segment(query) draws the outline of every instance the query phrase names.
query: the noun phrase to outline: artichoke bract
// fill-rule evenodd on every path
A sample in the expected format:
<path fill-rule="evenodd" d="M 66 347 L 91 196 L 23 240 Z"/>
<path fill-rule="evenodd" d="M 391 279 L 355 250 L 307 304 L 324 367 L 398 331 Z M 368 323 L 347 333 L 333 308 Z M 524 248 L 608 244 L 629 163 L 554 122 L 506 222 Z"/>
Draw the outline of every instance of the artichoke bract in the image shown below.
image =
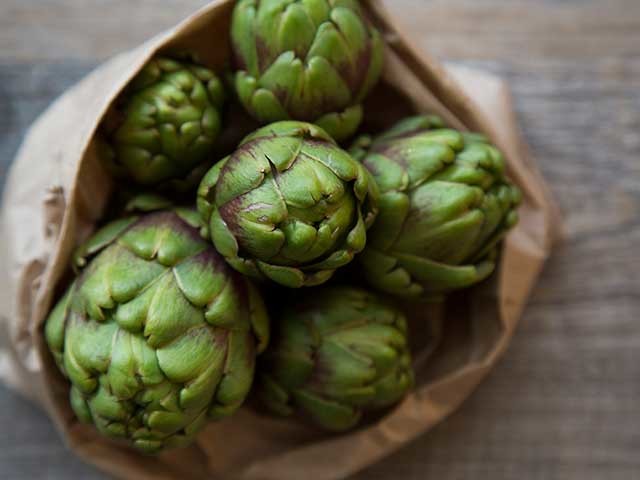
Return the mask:
<path fill-rule="evenodd" d="M 318 124 L 337 140 L 341 141 L 356 132 L 363 115 L 361 103 L 379 79 L 383 63 L 383 44 L 380 34 L 365 20 L 358 0 L 239 0 L 233 13 L 231 30 L 235 69 L 234 82 L 238 97 L 249 112 L 263 124 L 283 120 L 301 120 Z"/>
<path fill-rule="evenodd" d="M 264 127 L 245 138 L 233 154 L 215 165 L 204 177 L 198 192 L 198 208 L 203 218 L 203 236 L 211 238 L 216 248 L 237 271 L 253 277 L 266 278 L 291 288 L 320 285 L 330 279 L 336 269 L 349 263 L 366 245 L 366 230 L 374 220 L 376 213 L 377 188 L 364 167 L 336 145 L 329 135 L 316 125 L 286 120 Z"/>
<path fill-rule="evenodd" d="M 445 128 L 441 120 L 433 116 L 418 116 L 405 119 L 377 138 L 364 137 L 356 141 L 351 151 L 355 158 L 360 159 L 376 180 L 380 190 L 379 215 L 375 225 L 369 230 L 367 248 L 359 257 L 367 281 L 379 290 L 399 296 L 440 296 L 445 293 L 470 286 L 488 277 L 494 270 L 498 243 L 518 221 L 517 208 L 521 200 L 521 192 L 505 177 L 505 166 L 502 154 L 481 135 L 464 133 Z"/>
<path fill-rule="evenodd" d="M 364 413 L 390 406 L 402 399 L 413 385 L 413 374 L 407 336 L 407 321 L 400 311 L 367 291 L 349 287 L 331 287 L 308 293 L 302 298 L 295 298 L 289 302 L 274 328 L 274 338 L 271 346 L 260 359 L 258 368 L 259 398 L 272 413 L 287 416 L 297 413 L 325 429 L 333 431 L 344 431 L 357 425 Z"/>
<path fill-rule="evenodd" d="M 246 279 L 234 272 L 199 234 L 197 212 L 184 210 L 168 210 L 115 221 L 97 232 L 78 252 L 74 261 L 79 273 L 75 281 L 53 310 L 45 324 L 45 338 L 59 368 L 71 383 L 70 403 L 80 421 L 94 424 L 103 435 L 123 440 L 148 454 L 167 448 L 187 445 L 208 420 L 226 417 L 236 410 L 245 399 L 253 380 L 256 355 L 264 349 L 268 340 L 268 318 L 260 295 Z"/>
<path fill-rule="evenodd" d="M 209 161 L 212 149 L 221 129 L 221 110 L 225 97 L 222 83 L 215 73 L 208 69 L 190 62 L 160 57 L 151 60 L 129 84 L 106 117 L 103 126 L 105 159 L 116 174 L 144 186 L 152 186 L 171 181 L 188 181 L 194 170 Z"/>

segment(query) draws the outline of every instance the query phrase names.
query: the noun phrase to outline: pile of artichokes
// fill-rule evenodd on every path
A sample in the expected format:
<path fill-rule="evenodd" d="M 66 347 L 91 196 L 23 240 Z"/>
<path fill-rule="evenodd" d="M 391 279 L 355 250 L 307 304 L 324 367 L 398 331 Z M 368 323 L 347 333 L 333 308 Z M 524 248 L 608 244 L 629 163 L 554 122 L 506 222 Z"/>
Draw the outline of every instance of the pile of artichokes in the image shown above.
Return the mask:
<path fill-rule="evenodd" d="M 402 302 L 441 301 L 448 293 L 475 285 L 495 271 L 500 242 L 516 222 L 520 193 L 506 176 L 503 156 L 484 136 L 450 129 L 437 116 L 423 115 L 407 118 L 375 136 L 363 131 L 354 139 L 364 115 L 363 101 L 377 83 L 383 67 L 383 41 L 356 0 L 238 0 L 231 21 L 231 52 L 228 72 L 214 72 L 197 62 L 197 56 L 152 59 L 127 86 L 105 117 L 99 132 L 100 154 L 115 179 L 116 195 L 126 192 L 129 202 L 115 206 L 102 227 L 76 251 L 71 262 L 75 276 L 45 322 L 45 337 L 55 363 L 69 382 L 70 405 L 80 421 L 93 424 L 100 433 L 148 453 L 189 444 L 208 421 L 231 416 L 254 391 L 258 410 L 296 419 L 333 432 L 346 431 L 404 399 L 413 386 L 410 334 Z M 219 137 L 222 130 L 242 130 L 242 126 L 225 122 L 240 107 L 263 126 L 247 136 L 226 156 L 220 154 Z"/>

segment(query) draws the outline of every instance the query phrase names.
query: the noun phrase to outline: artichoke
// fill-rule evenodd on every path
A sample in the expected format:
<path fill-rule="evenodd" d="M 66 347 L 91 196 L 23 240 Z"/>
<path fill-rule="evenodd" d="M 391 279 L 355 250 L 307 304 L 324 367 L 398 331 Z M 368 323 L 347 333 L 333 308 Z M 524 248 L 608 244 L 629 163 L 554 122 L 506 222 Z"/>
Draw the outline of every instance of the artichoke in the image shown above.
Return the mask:
<path fill-rule="evenodd" d="M 282 285 L 294 288 L 319 285 L 327 281 L 336 269 L 350 262 L 355 254 L 363 250 L 366 242 L 366 229 L 375 219 L 377 190 L 366 169 L 346 152 L 338 147 L 328 134 L 315 125 L 285 120 L 260 129 L 246 137 L 234 153 L 214 166 L 204 177 L 198 192 L 198 208 L 204 220 L 203 236 L 211 238 L 216 248 L 237 271 L 253 277 L 270 279 Z"/>
<path fill-rule="evenodd" d="M 291 119 L 316 123 L 339 141 L 351 136 L 360 124 L 363 115 L 361 103 L 379 79 L 383 62 L 383 44 L 380 34 L 365 20 L 358 0 L 239 0 L 233 13 L 231 30 L 235 69 L 234 82 L 239 99 L 250 113 L 262 123 Z"/>
<path fill-rule="evenodd" d="M 324 288 L 288 303 L 275 328 L 272 345 L 259 360 L 259 396 L 267 408 L 275 414 L 288 416 L 296 412 L 323 428 L 333 431 L 343 431 L 354 427 L 365 412 L 383 408 L 398 402 L 413 385 L 413 373 L 408 345 L 406 319 L 400 311 L 364 290 L 346 287 Z"/>
<path fill-rule="evenodd" d="M 258 292 L 242 277 L 230 269 L 210 245 L 199 236 L 196 211 L 166 210 L 115 221 L 102 229 L 80 249 L 74 260 L 80 274 L 46 320 L 45 338 L 59 368 L 70 381 L 70 399 L 73 410 L 81 421 L 94 424 L 103 435 L 123 440 L 147 453 L 188 444 L 208 420 L 226 417 L 236 410 L 246 397 L 253 380 L 256 354 L 265 348 L 268 336 L 268 322 L 265 309 Z"/>
<path fill-rule="evenodd" d="M 199 180 L 197 167 L 201 167 L 200 178 L 208 166 L 202 167 L 210 158 L 212 149 L 221 129 L 221 111 L 224 101 L 224 93 L 221 81 L 213 72 L 196 64 L 161 57 L 151 60 L 130 83 L 107 116 L 103 124 L 105 158 L 113 171 L 120 176 L 128 178 L 141 185 L 152 186 L 171 181 L 189 181 L 190 177 L 195 177 L 195 185 Z"/>
<path fill-rule="evenodd" d="M 367 280 L 379 290 L 396 295 L 438 297 L 445 293 L 470 286 L 489 276 L 495 268 L 496 245 L 518 221 L 517 207 L 521 200 L 521 192 L 506 179 L 504 160 L 499 151 L 480 135 L 463 133 L 445 128 L 439 118 L 432 116 L 418 116 L 406 119 L 375 139 L 364 137 L 358 140 L 351 151 L 355 158 L 360 159 L 376 180 L 380 190 L 379 213 L 377 221 L 369 232 L 367 247 L 359 258 Z"/>

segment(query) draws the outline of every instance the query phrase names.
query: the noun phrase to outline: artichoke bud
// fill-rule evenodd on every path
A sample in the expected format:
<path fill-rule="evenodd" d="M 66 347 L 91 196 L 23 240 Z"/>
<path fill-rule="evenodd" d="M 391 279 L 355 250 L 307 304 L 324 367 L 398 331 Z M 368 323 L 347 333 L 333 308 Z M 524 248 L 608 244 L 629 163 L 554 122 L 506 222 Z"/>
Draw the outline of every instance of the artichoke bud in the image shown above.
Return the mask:
<path fill-rule="evenodd" d="M 198 207 L 204 223 L 203 234 L 211 237 L 216 248 L 237 271 L 253 277 L 267 279 L 291 288 L 319 285 L 327 281 L 338 268 L 347 264 L 364 248 L 368 229 L 377 215 L 377 187 L 364 167 L 338 146 L 324 130 L 315 125 L 285 120 L 262 128 L 245 138 L 233 155 L 216 164 L 205 176 L 198 191 Z"/>
<path fill-rule="evenodd" d="M 375 85 L 380 77 L 383 61 L 383 44 L 380 33 L 365 19 L 358 0 L 239 0 L 234 8 L 231 30 L 234 65 L 234 85 L 240 100 L 251 115 L 264 124 L 282 120 L 298 120 L 316 123 L 339 141 L 351 136 L 357 129 L 362 119 L 362 101 Z"/>
<path fill-rule="evenodd" d="M 162 57 L 156 57 L 150 61 L 130 83 L 106 116 L 102 125 L 103 140 L 100 145 L 103 159 L 115 174 L 144 186 L 166 185 L 181 191 L 181 182 L 198 183 L 210 160 L 211 152 L 221 129 L 221 112 L 225 97 L 222 82 L 214 72 L 188 61 L 180 61 Z"/>
<path fill-rule="evenodd" d="M 188 444 L 208 420 L 231 414 L 241 405 L 249 391 L 253 379 L 256 355 L 266 347 L 269 333 L 267 316 L 261 297 L 249 281 L 232 270 L 209 244 L 200 237 L 193 213 L 176 209 L 145 214 L 113 222 L 96 233 L 76 256 L 79 273 L 74 283 L 51 313 L 45 324 L 45 338 L 57 364 L 70 383 L 70 403 L 79 420 L 93 424 L 104 435 L 122 440 L 147 453 Z"/>
<path fill-rule="evenodd" d="M 365 412 L 381 409 L 400 401 L 414 384 L 410 352 L 408 347 L 406 319 L 399 310 L 366 291 L 348 287 L 331 287 L 295 298 L 280 316 L 271 346 L 259 362 L 259 397 L 272 413 L 287 416 L 298 413 L 325 429 L 333 431 L 344 431 L 356 426 Z"/>
<path fill-rule="evenodd" d="M 494 271 L 497 245 L 517 222 L 517 208 L 521 201 L 521 193 L 506 176 L 503 156 L 484 136 L 447 129 L 438 117 L 424 115 L 405 119 L 376 138 L 364 137 L 354 142 L 352 154 L 361 161 L 375 179 L 380 191 L 378 220 L 370 230 L 366 249 L 359 258 L 368 282 L 381 291 L 401 296 L 434 297 L 476 284 Z"/>

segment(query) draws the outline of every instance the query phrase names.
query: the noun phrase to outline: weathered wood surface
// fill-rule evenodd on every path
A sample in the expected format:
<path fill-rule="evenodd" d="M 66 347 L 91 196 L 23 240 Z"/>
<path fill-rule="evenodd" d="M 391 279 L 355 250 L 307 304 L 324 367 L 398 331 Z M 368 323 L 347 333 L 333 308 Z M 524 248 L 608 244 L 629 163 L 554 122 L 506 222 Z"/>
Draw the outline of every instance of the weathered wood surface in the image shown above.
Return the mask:
<path fill-rule="evenodd" d="M 636 0 L 388 0 L 388 5 L 406 27 L 419 35 L 419 43 L 442 58 L 487 69 L 505 76 L 512 84 L 523 129 L 566 215 L 568 239 L 551 260 L 525 314 L 522 325 L 505 359 L 460 411 L 430 433 L 383 462 L 362 473 L 358 478 L 390 478 L 567 480 L 640 478 L 640 191 L 640 3 Z M 26 127 L 54 97 L 108 55 L 138 43 L 203 4 L 205 0 L 83 0 L 1 0 L 0 11 L 0 149 L 2 177 Z M 105 478 L 74 458 L 61 443 L 45 416 L 0 386 L 0 478 L 21 479 Z"/>

